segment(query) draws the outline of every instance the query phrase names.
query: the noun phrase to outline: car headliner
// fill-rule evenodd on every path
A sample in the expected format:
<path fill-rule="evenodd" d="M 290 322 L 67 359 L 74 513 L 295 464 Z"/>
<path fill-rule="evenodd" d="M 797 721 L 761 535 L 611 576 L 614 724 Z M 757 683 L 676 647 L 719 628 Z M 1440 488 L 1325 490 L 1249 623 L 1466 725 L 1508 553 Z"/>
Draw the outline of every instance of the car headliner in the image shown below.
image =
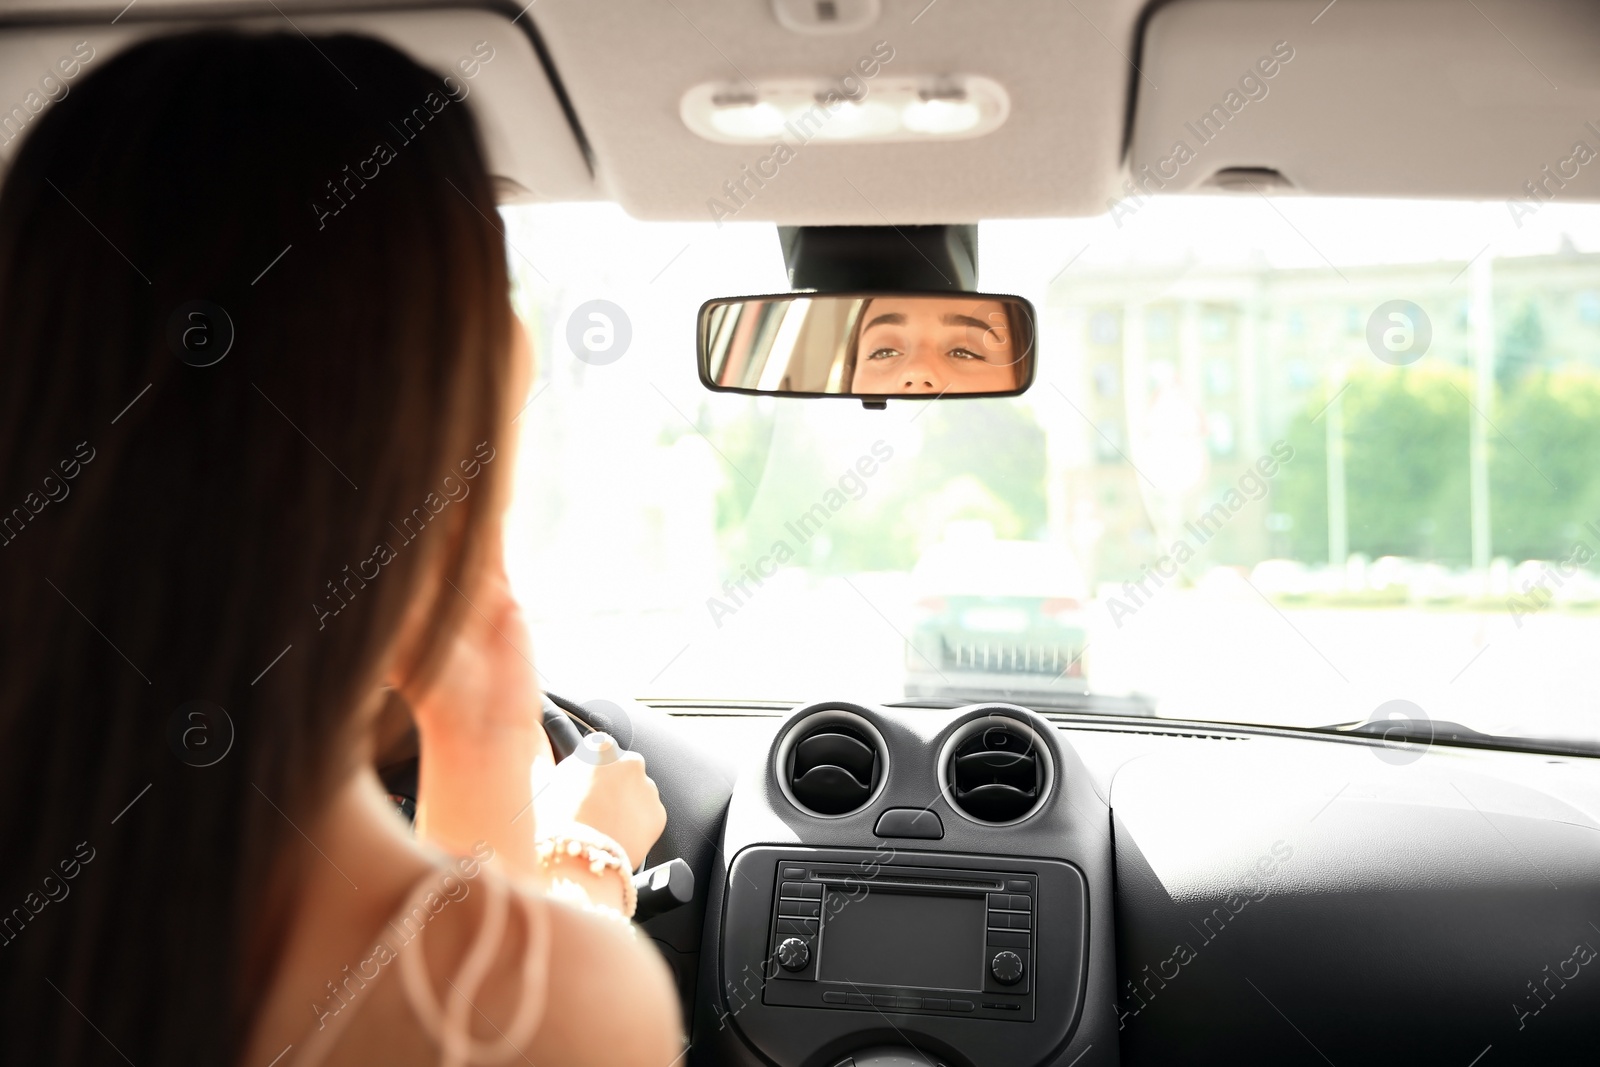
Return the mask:
<path fill-rule="evenodd" d="M 1231 196 L 1288 190 L 1327 196 L 1519 198 L 1538 180 L 1564 200 L 1600 200 L 1600 166 L 1549 183 L 1544 167 L 1559 167 L 1580 140 L 1600 150 L 1600 65 L 1600 9 L 1575 0 L 1528 4 L 1486 0 L 1177 0 L 1148 6 L 1135 0 L 981 3 L 957 0 L 839 0 L 837 10 L 877 9 L 868 26 L 840 33 L 798 33 L 784 27 L 774 8 L 810 7 L 785 0 L 731 4 L 724 0 L 539 0 L 534 4 L 311 2 L 0 0 L 0 114 L 13 108 L 75 41 L 89 39 L 101 57 L 144 35 L 221 17 L 293 33 L 360 29 L 387 38 L 442 72 L 483 39 L 494 43 L 497 55 L 472 88 L 494 166 L 515 201 L 613 200 L 641 219 L 709 220 L 719 198 L 738 221 L 883 225 L 1102 214 L 1135 177 L 1151 192 L 1228 189 Z M 690 132 L 679 115 L 679 100 L 694 85 L 844 75 L 880 41 L 894 50 L 884 69 L 900 76 L 982 75 L 1001 83 L 1010 97 L 1010 114 L 998 130 L 975 140 L 889 144 L 798 144 L 778 173 L 730 201 L 724 186 L 771 153 L 769 146 L 713 144 Z M 1294 55 L 1246 101 L 1239 85 L 1275 49 Z M 1205 140 L 1193 124 L 1225 102 L 1226 128 Z M 1186 141 L 1194 157 L 1179 167 L 1171 162 L 1176 141 Z M 20 139 L 0 147 L 0 161 L 12 155 Z"/>

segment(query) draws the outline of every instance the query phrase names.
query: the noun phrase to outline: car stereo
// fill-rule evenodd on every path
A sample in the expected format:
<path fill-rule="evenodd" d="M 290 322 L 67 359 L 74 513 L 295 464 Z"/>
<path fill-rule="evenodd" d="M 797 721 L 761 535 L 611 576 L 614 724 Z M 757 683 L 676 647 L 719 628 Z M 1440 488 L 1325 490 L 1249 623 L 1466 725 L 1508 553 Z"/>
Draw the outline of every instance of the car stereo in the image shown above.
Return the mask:
<path fill-rule="evenodd" d="M 770 1005 L 957 1015 L 1032 1022 L 1038 875 L 1027 871 L 994 871 L 780 859 L 776 865 L 762 1000 Z"/>

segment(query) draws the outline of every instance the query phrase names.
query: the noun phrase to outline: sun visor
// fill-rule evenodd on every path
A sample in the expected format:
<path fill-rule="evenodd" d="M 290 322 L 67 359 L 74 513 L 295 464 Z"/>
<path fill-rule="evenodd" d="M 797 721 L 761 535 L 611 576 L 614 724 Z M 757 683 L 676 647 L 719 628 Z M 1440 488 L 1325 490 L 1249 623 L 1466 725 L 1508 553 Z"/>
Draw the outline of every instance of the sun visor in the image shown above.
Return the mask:
<path fill-rule="evenodd" d="M 390 43 L 442 75 L 453 75 L 466 90 L 466 99 L 480 126 L 491 170 L 501 182 L 503 200 L 591 200 L 596 194 L 585 152 L 527 32 L 499 14 L 470 10 L 350 13 L 337 15 L 296 14 L 293 23 L 278 16 L 231 21 L 227 25 L 253 30 L 316 33 L 349 32 L 366 34 Z M 147 36 L 199 28 L 201 22 L 138 21 L 136 8 L 113 25 L 99 23 L 11 29 L 0 34 L 0 166 L 8 165 L 32 126 L 80 80 L 108 62 L 118 51 Z"/>
<path fill-rule="evenodd" d="M 1216 187 L 1242 192 L 1289 190 L 1325 196 L 1464 198 L 1513 201 L 1600 200 L 1600 9 L 1582 2 L 1518 4 L 1487 0 L 1464 4 L 1454 0 L 1173 0 L 1150 16 L 1143 37 L 1129 154 L 1129 175 L 1139 192 L 1179 192 Z"/>

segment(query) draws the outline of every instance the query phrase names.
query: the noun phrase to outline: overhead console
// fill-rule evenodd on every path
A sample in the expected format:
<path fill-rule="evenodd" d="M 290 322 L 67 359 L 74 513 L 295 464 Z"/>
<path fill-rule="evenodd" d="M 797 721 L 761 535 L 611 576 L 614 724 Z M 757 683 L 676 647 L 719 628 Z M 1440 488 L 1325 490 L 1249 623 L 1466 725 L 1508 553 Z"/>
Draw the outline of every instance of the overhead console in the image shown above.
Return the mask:
<path fill-rule="evenodd" d="M 702 968 L 694 1047 L 702 1062 L 799 1065 L 945 1064 L 954 1067 L 1116 1063 L 1109 812 L 1079 760 L 1048 722 L 1016 706 L 981 704 L 950 715 L 886 711 L 837 701 L 799 708 L 779 731 L 761 766 L 744 775 L 729 808 L 722 853 L 731 859 L 710 902 L 703 958 L 718 965 Z"/>

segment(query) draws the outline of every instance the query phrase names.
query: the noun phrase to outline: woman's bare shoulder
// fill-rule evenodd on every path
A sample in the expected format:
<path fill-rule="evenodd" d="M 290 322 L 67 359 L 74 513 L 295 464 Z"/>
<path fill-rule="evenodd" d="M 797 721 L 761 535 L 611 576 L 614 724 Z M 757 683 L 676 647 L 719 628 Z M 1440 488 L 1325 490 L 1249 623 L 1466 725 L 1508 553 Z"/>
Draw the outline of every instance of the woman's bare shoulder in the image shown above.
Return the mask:
<path fill-rule="evenodd" d="M 406 941 L 391 932 L 392 948 L 378 969 L 392 969 L 324 1062 L 329 1067 L 369 1063 L 376 1059 L 398 1065 L 438 1063 L 450 1030 L 460 1028 L 474 1053 L 467 1060 L 515 1062 L 520 1058 L 541 1064 L 667 1067 L 683 1050 L 677 995 L 668 968 L 649 940 L 613 912 L 573 907 L 486 872 L 457 899 L 438 895 L 397 924 L 423 933 Z"/>
<path fill-rule="evenodd" d="M 628 1067 L 665 1067 L 680 1059 L 684 1046 L 679 1000 L 670 969 L 648 937 L 614 912 L 576 908 L 546 899 L 550 936 L 550 983 L 546 1012 L 534 1044 L 550 1063 Z"/>

